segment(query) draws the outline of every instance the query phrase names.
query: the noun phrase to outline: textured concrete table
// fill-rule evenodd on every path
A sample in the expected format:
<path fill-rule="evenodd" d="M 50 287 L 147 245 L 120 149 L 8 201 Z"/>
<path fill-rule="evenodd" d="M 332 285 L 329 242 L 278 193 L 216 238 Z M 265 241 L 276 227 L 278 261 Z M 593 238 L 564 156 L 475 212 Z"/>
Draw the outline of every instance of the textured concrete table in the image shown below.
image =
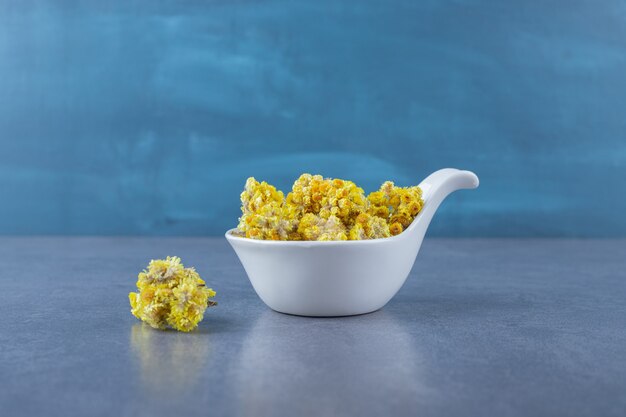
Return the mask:
<path fill-rule="evenodd" d="M 224 239 L 47 238 L 0 238 L 0 416 L 302 416 L 347 415 L 370 416 L 404 415 L 437 416 L 626 416 L 626 241 L 508 240 L 426 240 L 407 284 L 385 308 L 373 314 L 347 318 L 315 319 L 278 314 L 266 308 L 254 293 L 237 259 Z M 127 293 L 134 288 L 136 273 L 153 257 L 180 255 L 187 264 L 194 265 L 218 293 L 219 306 L 209 311 L 199 330 L 191 334 L 155 331 L 141 324 L 129 313 Z"/>

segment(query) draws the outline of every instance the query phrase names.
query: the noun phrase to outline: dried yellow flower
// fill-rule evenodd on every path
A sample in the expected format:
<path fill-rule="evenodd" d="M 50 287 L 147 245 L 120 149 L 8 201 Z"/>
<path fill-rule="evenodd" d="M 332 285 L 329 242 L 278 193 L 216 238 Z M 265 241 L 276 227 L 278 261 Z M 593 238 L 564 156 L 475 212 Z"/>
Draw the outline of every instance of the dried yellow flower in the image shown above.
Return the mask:
<path fill-rule="evenodd" d="M 215 301 L 209 300 L 216 295 L 215 291 L 207 287 L 194 268 L 185 268 L 178 257 L 168 257 L 164 260 L 152 260 L 147 269 L 139 273 L 137 283 L 138 292 L 130 292 L 129 297 L 132 314 L 154 328 L 163 329 L 170 327 L 180 331 L 187 332 L 193 330 L 203 318 L 206 308 L 215 305 Z"/>
<path fill-rule="evenodd" d="M 414 218 L 421 210 L 423 206 L 422 191 L 418 186 L 408 187 L 396 187 L 393 182 L 389 181 L 383 183 L 379 191 L 371 193 L 367 199 L 371 202 L 369 213 L 386 219 L 390 226 L 394 225 L 392 232 L 393 235 L 399 234 L 410 225 Z M 400 225 L 402 229 L 398 229 L 396 223 Z"/>
<path fill-rule="evenodd" d="M 308 213 L 303 216 L 299 222 L 298 231 L 303 240 L 347 240 L 346 228 L 339 218 L 334 215 L 332 215 L 326 219 L 318 215 L 312 213 Z"/>
<path fill-rule="evenodd" d="M 355 225 L 351 228 L 349 236 L 350 240 L 356 240 L 373 239 L 389 237 L 391 236 L 389 226 L 385 220 L 379 217 L 371 215 L 367 213 L 362 213 L 357 216 Z"/>
<path fill-rule="evenodd" d="M 284 196 L 281 191 L 277 191 L 275 187 L 264 182 L 260 183 L 251 177 L 246 182 L 245 188 L 241 195 L 242 209 L 242 215 L 239 222 L 238 229 L 249 238 L 267 240 L 291 240 L 294 236 L 297 226 L 295 219 L 295 215 L 290 215 L 290 208 L 286 206 Z"/>
<path fill-rule="evenodd" d="M 332 216 L 336 217 L 347 226 L 352 226 L 357 215 L 367 210 L 367 200 L 362 189 L 352 182 L 339 179 L 325 179 L 320 175 L 302 174 L 295 182 L 291 191 L 287 196 L 286 203 L 296 215 L 303 215 L 310 213 L 318 215 L 324 219 L 328 219 Z"/>
<path fill-rule="evenodd" d="M 324 178 L 320 175 L 302 174 L 294 183 L 292 189 L 285 198 L 283 193 L 265 182 L 260 183 L 253 178 L 249 178 L 241 195 L 242 212 L 237 231 L 244 237 L 267 240 L 358 240 L 383 238 L 399 234 L 408 227 L 423 206 L 422 192 L 419 187 L 396 187 L 393 182 L 385 182 L 378 191 L 372 192 L 366 197 L 363 190 L 354 183 L 346 180 Z"/>

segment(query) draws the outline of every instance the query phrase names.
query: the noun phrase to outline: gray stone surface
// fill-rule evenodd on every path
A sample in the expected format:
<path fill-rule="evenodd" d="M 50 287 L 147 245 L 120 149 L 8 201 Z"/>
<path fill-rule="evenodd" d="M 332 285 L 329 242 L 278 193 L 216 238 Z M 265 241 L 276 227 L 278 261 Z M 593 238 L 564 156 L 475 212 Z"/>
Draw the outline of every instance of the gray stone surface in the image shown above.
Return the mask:
<path fill-rule="evenodd" d="M 256 297 L 236 257 L 223 239 L 63 238 L 0 238 L 0 415 L 5 416 L 301 416 L 348 415 L 371 416 L 398 415 L 443 416 L 626 416 L 626 240 L 426 240 L 407 284 L 385 308 L 373 314 L 347 318 L 313 319 L 273 313 Z M 179 255 L 187 265 L 194 265 L 218 294 L 219 306 L 209 311 L 199 330 L 191 334 L 155 331 L 141 324 L 130 313 L 126 294 L 134 288 L 136 274 L 150 259 L 169 255 Z"/>

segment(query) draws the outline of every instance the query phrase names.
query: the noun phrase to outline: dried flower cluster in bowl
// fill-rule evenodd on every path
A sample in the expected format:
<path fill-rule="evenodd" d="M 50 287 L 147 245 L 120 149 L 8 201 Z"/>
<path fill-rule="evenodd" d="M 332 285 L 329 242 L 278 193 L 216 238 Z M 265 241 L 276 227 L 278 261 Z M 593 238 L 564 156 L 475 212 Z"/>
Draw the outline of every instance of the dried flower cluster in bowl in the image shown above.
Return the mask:
<path fill-rule="evenodd" d="M 165 329 L 169 326 L 177 330 L 185 332 L 193 330 L 203 318 L 206 308 L 218 304 L 211 300 L 216 294 L 211 288 L 207 288 L 204 282 L 194 268 L 185 268 L 178 257 L 168 257 L 164 260 L 152 260 L 147 269 L 138 274 L 137 288 L 139 292 L 130 292 L 129 297 L 132 314 L 154 328 Z"/>
<path fill-rule="evenodd" d="M 390 181 L 383 183 L 380 189 L 365 196 L 363 189 L 351 181 L 324 178 L 320 175 L 303 174 L 294 183 L 291 191 L 286 196 L 272 185 L 249 178 L 241 195 L 242 212 L 236 234 L 254 239 L 269 240 L 358 240 L 384 238 L 399 234 L 409 226 L 423 206 L 422 191 L 418 186 L 408 187 L 397 187 Z"/>

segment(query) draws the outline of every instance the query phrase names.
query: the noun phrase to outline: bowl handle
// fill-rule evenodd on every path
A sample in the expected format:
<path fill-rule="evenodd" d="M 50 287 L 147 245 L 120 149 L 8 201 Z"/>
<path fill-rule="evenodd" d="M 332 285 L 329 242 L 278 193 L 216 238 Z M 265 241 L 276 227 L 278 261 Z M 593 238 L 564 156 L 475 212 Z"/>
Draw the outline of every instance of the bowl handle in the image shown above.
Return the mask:
<path fill-rule="evenodd" d="M 415 220 L 409 227 L 407 231 L 411 230 L 423 237 L 436 211 L 444 199 L 451 193 L 460 189 L 473 189 L 478 187 L 479 183 L 478 177 L 472 171 L 461 170 L 450 168 L 447 168 L 436 171 L 423 180 L 419 185 L 423 192 L 423 198 L 425 203 L 423 208 Z"/>

